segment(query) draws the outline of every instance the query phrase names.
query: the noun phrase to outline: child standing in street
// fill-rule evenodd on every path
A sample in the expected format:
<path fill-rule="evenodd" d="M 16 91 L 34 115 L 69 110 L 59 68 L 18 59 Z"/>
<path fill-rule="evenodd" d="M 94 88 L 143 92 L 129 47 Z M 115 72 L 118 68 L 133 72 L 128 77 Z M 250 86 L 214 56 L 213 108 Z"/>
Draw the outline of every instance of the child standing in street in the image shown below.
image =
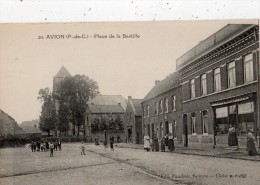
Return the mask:
<path fill-rule="evenodd" d="M 84 154 L 85 156 L 85 146 L 83 141 L 82 140 L 81 147 L 81 155 Z"/>
<path fill-rule="evenodd" d="M 52 142 L 51 141 L 49 146 L 50 152 L 50 157 L 53 157 L 54 146 Z"/>

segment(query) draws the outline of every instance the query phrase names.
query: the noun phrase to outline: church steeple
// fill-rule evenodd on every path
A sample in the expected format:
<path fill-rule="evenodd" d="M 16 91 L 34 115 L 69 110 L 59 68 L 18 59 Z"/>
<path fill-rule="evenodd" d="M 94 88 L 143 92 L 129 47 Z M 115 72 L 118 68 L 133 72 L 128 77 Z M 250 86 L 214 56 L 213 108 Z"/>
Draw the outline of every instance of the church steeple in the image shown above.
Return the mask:
<path fill-rule="evenodd" d="M 63 65 L 58 72 L 54 77 L 62 77 L 67 76 L 71 77 L 71 75 L 68 71 Z"/>
<path fill-rule="evenodd" d="M 71 77 L 71 75 L 68 71 L 63 65 L 58 72 L 53 78 L 53 92 L 57 91 L 57 89 L 62 80 L 66 77 Z"/>

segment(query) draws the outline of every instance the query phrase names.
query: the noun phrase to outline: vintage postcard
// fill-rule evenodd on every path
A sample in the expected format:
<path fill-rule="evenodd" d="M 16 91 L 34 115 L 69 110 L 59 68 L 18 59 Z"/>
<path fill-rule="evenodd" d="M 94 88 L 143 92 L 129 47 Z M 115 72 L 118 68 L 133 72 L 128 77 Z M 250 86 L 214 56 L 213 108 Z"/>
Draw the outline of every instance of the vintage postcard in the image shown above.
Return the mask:
<path fill-rule="evenodd" d="M 71 185 L 96 184 L 227 184 L 259 184 L 260 157 L 260 76 L 259 47 L 259 20 L 209 20 L 203 21 L 106 22 L 87 23 L 0 24 L 0 184 L 6 185 L 55 184 Z"/>

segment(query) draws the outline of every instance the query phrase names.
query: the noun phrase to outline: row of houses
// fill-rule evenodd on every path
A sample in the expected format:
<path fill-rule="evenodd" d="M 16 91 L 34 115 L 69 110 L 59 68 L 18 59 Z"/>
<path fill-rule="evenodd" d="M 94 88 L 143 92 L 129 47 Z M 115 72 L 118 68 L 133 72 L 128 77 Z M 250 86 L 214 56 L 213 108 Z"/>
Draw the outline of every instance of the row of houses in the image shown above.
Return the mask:
<path fill-rule="evenodd" d="M 127 141 L 135 143 L 143 143 L 143 137 L 146 133 L 151 137 L 157 136 L 160 140 L 167 133 L 172 133 L 176 141 L 188 147 L 189 143 L 199 143 L 222 144 L 227 145 L 228 139 L 228 129 L 231 125 L 236 128 L 239 139 L 241 145 L 245 145 L 246 139 L 246 134 L 249 129 L 254 129 L 255 137 L 259 136 L 260 121 L 259 120 L 259 85 L 259 29 L 258 25 L 240 24 L 229 24 L 199 43 L 193 48 L 177 59 L 176 64 L 176 72 L 174 72 L 161 81 L 157 80 L 154 86 L 143 99 L 133 99 L 130 95 L 126 101 L 122 95 L 100 95 L 88 102 L 86 110 L 85 125 L 80 128 L 80 133 L 88 138 L 94 136 L 90 126 L 98 119 L 100 120 L 104 117 L 110 119 L 115 119 L 119 116 L 123 120 L 124 128 L 124 136 Z M 67 76 L 71 76 L 63 66 L 53 80 L 54 92 L 57 85 Z"/>
<path fill-rule="evenodd" d="M 240 145 L 245 145 L 248 129 L 254 129 L 255 136 L 259 138 L 259 130 L 260 126 L 259 119 L 259 65 L 259 29 L 258 25 L 237 25 L 232 24 L 226 26 L 199 43 L 199 44 L 177 59 L 176 64 L 176 72 L 170 75 L 161 81 L 156 81 L 155 85 L 142 101 L 142 120 L 143 134 L 148 134 L 151 138 L 155 135 L 160 139 L 167 133 L 172 133 L 176 141 L 182 143 L 187 146 L 191 143 L 203 143 L 222 144 L 227 145 L 228 139 L 228 128 L 231 126 L 236 127 Z"/>

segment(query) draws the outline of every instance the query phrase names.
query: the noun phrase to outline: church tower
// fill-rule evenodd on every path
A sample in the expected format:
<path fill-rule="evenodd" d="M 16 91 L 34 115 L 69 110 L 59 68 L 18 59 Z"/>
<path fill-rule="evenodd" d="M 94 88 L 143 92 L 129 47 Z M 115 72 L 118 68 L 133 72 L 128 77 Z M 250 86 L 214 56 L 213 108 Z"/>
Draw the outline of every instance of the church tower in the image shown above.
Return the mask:
<path fill-rule="evenodd" d="M 63 65 L 60 70 L 58 72 L 53 78 L 53 92 L 56 92 L 59 87 L 60 84 L 65 77 L 71 77 L 71 75 L 68 71 Z"/>

